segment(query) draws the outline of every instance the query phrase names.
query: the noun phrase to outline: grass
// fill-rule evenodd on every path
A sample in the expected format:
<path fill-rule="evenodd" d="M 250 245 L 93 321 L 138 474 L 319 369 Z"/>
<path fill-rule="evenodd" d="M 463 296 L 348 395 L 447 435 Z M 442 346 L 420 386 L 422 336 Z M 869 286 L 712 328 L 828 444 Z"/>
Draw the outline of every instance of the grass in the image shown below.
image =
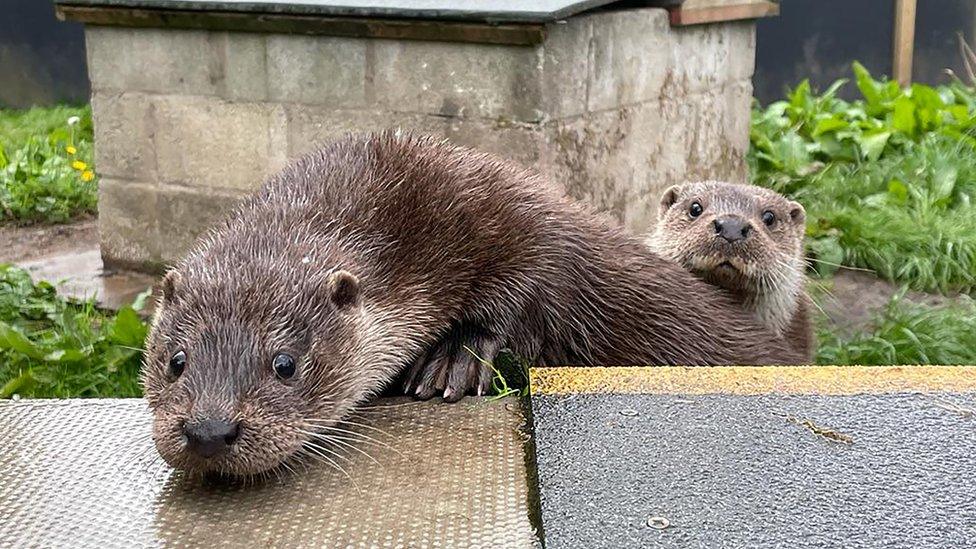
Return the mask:
<path fill-rule="evenodd" d="M 27 224 L 41 222 L 60 222 L 96 213 L 97 177 L 94 170 L 92 121 L 89 107 L 36 108 L 24 111 L 0 110 L 0 223 Z"/>
<path fill-rule="evenodd" d="M 820 276 L 830 276 L 839 265 L 868 269 L 880 277 L 917 290 L 943 293 L 976 291 L 976 143 L 976 89 L 959 81 L 935 88 L 919 84 L 903 89 L 893 82 L 875 79 L 857 62 L 852 67 L 860 98 L 850 103 L 836 98 L 837 91 L 850 84 L 842 79 L 817 95 L 805 80 L 783 100 L 753 111 L 748 159 L 755 183 L 771 188 L 803 203 L 807 211 L 807 253 Z M 819 348 L 816 362 L 823 364 L 976 364 L 976 308 L 965 294 L 957 304 L 935 307 L 906 302 L 903 291 L 894 296 L 868 329 L 852 336 L 840 336 L 825 322 L 818 329 Z"/>
<path fill-rule="evenodd" d="M 857 63 L 853 70 L 862 98 L 851 103 L 835 98 L 836 92 L 848 83 L 839 80 L 822 94 L 815 94 L 805 81 L 784 99 L 763 109 L 754 109 L 751 130 L 751 147 L 748 159 L 756 183 L 776 190 L 803 203 L 808 211 L 808 255 L 819 261 L 818 272 L 830 274 L 832 264 L 843 264 L 873 270 L 881 277 L 925 291 L 976 290 L 976 121 L 976 90 L 959 82 L 937 88 L 916 84 L 904 90 L 892 82 L 875 80 Z"/>
<path fill-rule="evenodd" d="M 976 196 L 976 151 L 942 136 L 931 136 L 910 154 L 893 156 L 871 163 L 854 165 L 842 163 L 833 164 L 807 178 L 800 184 L 779 190 L 804 204 L 808 213 L 808 255 L 827 263 L 817 265 L 819 272 L 829 272 L 834 262 L 875 271 L 881 278 L 906 284 L 916 290 L 945 292 L 956 290 L 968 292 L 976 288 L 976 209 L 972 203 Z"/>
<path fill-rule="evenodd" d="M 8 398 L 14 395 L 29 397 L 114 397 L 139 396 L 141 391 L 138 379 L 142 345 L 148 328 L 133 307 L 124 307 L 113 315 L 97 309 L 93 301 L 71 302 L 58 295 L 54 287 L 46 282 L 34 284 L 26 271 L 9 265 L 0 265 L 0 398 Z"/>
<path fill-rule="evenodd" d="M 951 305 L 935 307 L 905 302 L 903 292 L 894 296 L 875 321 L 873 329 L 847 337 L 840 337 L 828 327 L 822 325 L 818 331 L 819 346 L 817 358 L 817 363 L 843 365 L 935 364 L 952 365 L 976 365 L 976 301 L 963 295 L 960 302 Z"/>

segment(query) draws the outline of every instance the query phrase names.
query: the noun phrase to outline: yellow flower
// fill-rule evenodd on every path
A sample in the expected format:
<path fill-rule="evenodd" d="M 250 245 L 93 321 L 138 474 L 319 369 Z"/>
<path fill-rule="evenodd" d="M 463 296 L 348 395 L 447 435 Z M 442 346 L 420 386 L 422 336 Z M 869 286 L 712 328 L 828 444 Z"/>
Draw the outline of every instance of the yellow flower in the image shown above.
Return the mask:
<path fill-rule="evenodd" d="M 75 147 L 68 145 L 65 150 L 69 155 L 73 155 L 76 154 L 77 151 Z"/>
<path fill-rule="evenodd" d="M 90 182 L 94 177 L 94 172 L 91 170 L 85 170 L 81 175 L 82 180 L 86 182 Z"/>
<path fill-rule="evenodd" d="M 87 169 L 87 165 L 86 163 L 79 160 L 76 160 L 71 163 L 71 167 L 79 171 L 83 171 Z"/>

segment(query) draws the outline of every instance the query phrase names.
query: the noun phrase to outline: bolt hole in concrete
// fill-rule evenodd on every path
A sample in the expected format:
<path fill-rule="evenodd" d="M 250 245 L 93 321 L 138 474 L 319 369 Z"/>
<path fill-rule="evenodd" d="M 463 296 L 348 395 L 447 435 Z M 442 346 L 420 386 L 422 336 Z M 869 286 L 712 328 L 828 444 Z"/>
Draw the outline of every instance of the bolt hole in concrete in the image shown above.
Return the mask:
<path fill-rule="evenodd" d="M 648 527 L 659 530 L 663 530 L 668 528 L 670 526 L 670 522 L 667 518 L 659 516 L 652 516 L 647 519 L 646 523 Z"/>

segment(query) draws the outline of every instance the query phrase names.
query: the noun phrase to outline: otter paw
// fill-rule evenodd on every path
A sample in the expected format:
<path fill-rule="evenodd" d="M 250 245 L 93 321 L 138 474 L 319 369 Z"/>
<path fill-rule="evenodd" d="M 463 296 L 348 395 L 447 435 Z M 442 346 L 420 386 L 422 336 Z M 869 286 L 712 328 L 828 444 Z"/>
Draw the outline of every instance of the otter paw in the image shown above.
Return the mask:
<path fill-rule="evenodd" d="M 480 395 L 487 394 L 490 387 L 493 371 L 489 364 L 495 357 L 503 345 L 492 337 L 467 337 L 447 337 L 418 358 L 411 367 L 405 379 L 404 388 L 406 393 L 425 400 L 442 393 L 445 402 L 456 402 L 469 393 Z"/>

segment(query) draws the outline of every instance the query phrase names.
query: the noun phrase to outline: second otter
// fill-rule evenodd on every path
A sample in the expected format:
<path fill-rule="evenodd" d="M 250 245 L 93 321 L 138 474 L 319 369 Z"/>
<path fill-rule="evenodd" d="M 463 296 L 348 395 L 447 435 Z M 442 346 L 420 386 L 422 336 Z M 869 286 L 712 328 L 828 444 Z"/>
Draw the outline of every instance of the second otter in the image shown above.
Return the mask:
<path fill-rule="evenodd" d="M 660 255 L 678 263 L 707 281 L 729 291 L 766 326 L 792 344 L 809 362 L 815 353 L 815 340 L 809 314 L 812 303 L 803 288 L 804 280 L 803 240 L 805 224 L 805 212 L 802 205 L 768 189 L 757 186 L 708 181 L 673 186 L 666 190 L 661 200 L 659 224 L 646 241 L 651 249 Z"/>

